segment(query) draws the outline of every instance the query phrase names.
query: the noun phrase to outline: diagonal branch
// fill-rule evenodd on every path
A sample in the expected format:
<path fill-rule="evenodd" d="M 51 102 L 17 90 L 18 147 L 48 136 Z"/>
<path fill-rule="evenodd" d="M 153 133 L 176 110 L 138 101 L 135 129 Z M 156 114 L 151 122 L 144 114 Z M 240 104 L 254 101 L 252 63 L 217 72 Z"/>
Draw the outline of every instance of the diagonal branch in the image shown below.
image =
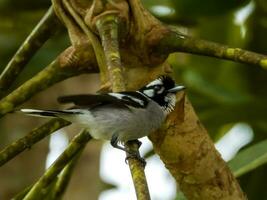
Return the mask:
<path fill-rule="evenodd" d="M 39 199 L 38 197 L 43 194 L 42 193 L 42 189 L 47 187 L 59 174 L 66 165 L 84 148 L 89 140 L 91 140 L 91 135 L 85 130 L 80 133 L 73 138 L 75 139 L 73 139 L 65 150 L 57 159 L 47 170 L 44 174 L 34 185 L 29 192 L 25 197 L 24 200 L 32 200 Z"/>
<path fill-rule="evenodd" d="M 68 122 L 62 119 L 53 119 L 41 126 L 35 129 L 34 129 L 24 137 L 14 142 L 10 145 L 3 149 L 0 153 L 0 166 L 4 165 L 6 163 L 17 155 L 33 145 L 52 133 L 61 128 L 70 124 L 70 122 Z"/>
<path fill-rule="evenodd" d="M 174 28 L 170 28 L 168 32 L 166 32 L 156 47 L 156 51 L 159 53 L 167 53 L 167 54 L 175 52 L 182 52 L 213 57 L 229 60 L 242 63 L 247 64 L 258 66 L 267 69 L 267 56 L 238 48 L 234 48 L 221 44 L 205 40 L 198 39 L 181 34 L 178 30 Z"/>
<path fill-rule="evenodd" d="M 93 53 L 90 48 L 86 47 L 86 49 L 82 48 L 76 50 L 71 47 L 67 49 L 42 71 L 22 85 L 0 101 L 0 118 L 7 113 L 13 111 L 15 107 L 23 103 L 34 95 L 43 90 L 56 83 L 66 79 L 70 77 L 78 75 L 83 73 L 96 72 L 95 63 L 94 64 L 95 59 Z"/>
<path fill-rule="evenodd" d="M 59 30 L 62 26 L 59 21 L 56 17 L 51 7 L 47 12 L 23 43 L 8 64 L 0 76 L 0 96 L 1 98 L 4 94 L 10 87 L 19 74 L 24 68 L 25 66 L 33 56 L 46 41 Z"/>
<path fill-rule="evenodd" d="M 81 149 L 76 155 L 64 168 L 58 178 L 52 192 L 52 199 L 55 200 L 62 199 L 62 197 L 67 188 L 68 185 L 71 178 L 72 173 L 81 155 L 83 149 Z"/>

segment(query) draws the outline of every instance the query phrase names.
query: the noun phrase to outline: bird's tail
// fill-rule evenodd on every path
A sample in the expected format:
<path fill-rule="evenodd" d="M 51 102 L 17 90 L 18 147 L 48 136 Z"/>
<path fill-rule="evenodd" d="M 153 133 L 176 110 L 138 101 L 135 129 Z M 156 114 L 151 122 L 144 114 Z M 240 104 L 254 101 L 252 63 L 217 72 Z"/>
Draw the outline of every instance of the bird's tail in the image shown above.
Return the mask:
<path fill-rule="evenodd" d="M 30 109 L 22 109 L 16 112 L 18 112 L 23 113 L 27 115 L 41 117 L 61 117 L 63 115 L 75 114 L 76 112 L 69 110 L 46 110 Z"/>

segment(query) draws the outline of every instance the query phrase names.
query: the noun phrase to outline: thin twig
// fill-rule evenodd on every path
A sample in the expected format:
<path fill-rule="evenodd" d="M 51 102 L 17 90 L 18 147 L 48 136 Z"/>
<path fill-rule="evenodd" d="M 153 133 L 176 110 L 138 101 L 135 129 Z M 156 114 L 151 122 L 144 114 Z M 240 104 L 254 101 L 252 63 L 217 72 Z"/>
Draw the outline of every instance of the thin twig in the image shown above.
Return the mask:
<path fill-rule="evenodd" d="M 33 130 L 25 136 L 14 142 L 10 145 L 3 149 L 0 153 L 0 166 L 4 165 L 6 163 L 13 158 L 26 149 L 29 149 L 33 145 L 47 136 L 59 129 L 70 124 L 70 122 L 68 122 L 62 119 L 52 119 L 52 120 Z"/>
<path fill-rule="evenodd" d="M 183 35 L 179 31 L 172 27 L 169 32 L 163 36 L 161 40 L 157 47 L 157 51 L 160 53 L 166 53 L 168 54 L 174 52 L 184 52 L 194 54 L 207 56 L 219 58 L 233 61 L 252 65 L 259 66 L 267 70 L 267 56 L 238 48 L 234 48 L 221 44 L 205 40 L 203 40 Z"/>
<path fill-rule="evenodd" d="M 10 87 L 15 80 L 19 74 L 24 68 L 25 66 L 33 56 L 44 43 L 62 27 L 61 24 L 55 15 L 53 11 L 52 7 L 50 7 L 44 16 L 36 26 L 20 47 L 13 57 L 9 62 L 4 70 L 0 76 L 0 97 L 2 97 Z"/>
<path fill-rule="evenodd" d="M 111 79 L 112 89 L 115 92 L 125 91 L 125 85 L 122 72 L 122 68 L 119 50 L 118 29 L 119 28 L 118 23 L 118 18 L 114 15 L 104 15 L 96 23 L 102 42 L 108 67 L 109 73 Z M 129 158 L 129 166 L 131 171 L 133 182 L 135 187 L 136 195 L 138 200 L 149 200 L 150 198 L 149 192 L 145 175 L 143 163 L 139 160 L 135 158 Z M 138 144 L 134 143 L 126 143 L 126 148 L 131 151 L 135 152 L 139 155 L 138 147 L 139 148 Z"/>
<path fill-rule="evenodd" d="M 29 192 L 25 197 L 24 200 L 32 200 L 39 199 L 38 197 L 43 194 L 42 193 L 42 189 L 48 187 L 51 182 L 55 179 L 62 170 L 74 157 L 76 155 L 80 152 L 91 138 L 91 137 L 88 131 L 85 130 L 80 133 L 73 138 L 75 139 L 73 139 L 65 150 L 57 159 L 47 170 L 44 174 L 34 185 Z"/>

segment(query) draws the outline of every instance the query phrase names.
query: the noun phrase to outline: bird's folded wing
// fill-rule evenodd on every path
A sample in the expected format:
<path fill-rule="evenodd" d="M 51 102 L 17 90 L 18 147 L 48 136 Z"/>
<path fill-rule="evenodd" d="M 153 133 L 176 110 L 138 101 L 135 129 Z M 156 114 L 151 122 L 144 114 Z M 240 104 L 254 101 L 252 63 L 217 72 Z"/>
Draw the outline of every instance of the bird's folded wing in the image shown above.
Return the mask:
<path fill-rule="evenodd" d="M 138 98 L 126 93 L 109 93 L 107 94 L 96 94 L 98 95 L 90 94 L 70 95 L 66 96 L 62 96 L 58 98 L 58 102 L 61 103 L 72 103 L 78 106 L 87 106 L 91 107 L 92 106 L 94 107 L 99 105 L 103 105 L 112 104 L 117 106 L 124 107 L 130 106 L 138 108 L 143 108 L 146 104 L 143 99 L 138 99 Z"/>

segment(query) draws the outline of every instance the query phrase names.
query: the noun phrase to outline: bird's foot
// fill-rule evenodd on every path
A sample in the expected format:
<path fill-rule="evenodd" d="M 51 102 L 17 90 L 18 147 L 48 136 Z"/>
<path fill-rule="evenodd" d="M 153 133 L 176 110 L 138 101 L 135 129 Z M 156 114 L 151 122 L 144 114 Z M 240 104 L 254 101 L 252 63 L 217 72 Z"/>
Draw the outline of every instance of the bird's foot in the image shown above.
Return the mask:
<path fill-rule="evenodd" d="M 127 155 L 125 159 L 125 163 L 128 164 L 128 160 L 131 159 L 135 159 L 139 161 L 142 165 L 144 167 L 146 166 L 146 162 L 144 158 L 142 158 L 138 152 L 128 152 L 127 150 Z"/>

